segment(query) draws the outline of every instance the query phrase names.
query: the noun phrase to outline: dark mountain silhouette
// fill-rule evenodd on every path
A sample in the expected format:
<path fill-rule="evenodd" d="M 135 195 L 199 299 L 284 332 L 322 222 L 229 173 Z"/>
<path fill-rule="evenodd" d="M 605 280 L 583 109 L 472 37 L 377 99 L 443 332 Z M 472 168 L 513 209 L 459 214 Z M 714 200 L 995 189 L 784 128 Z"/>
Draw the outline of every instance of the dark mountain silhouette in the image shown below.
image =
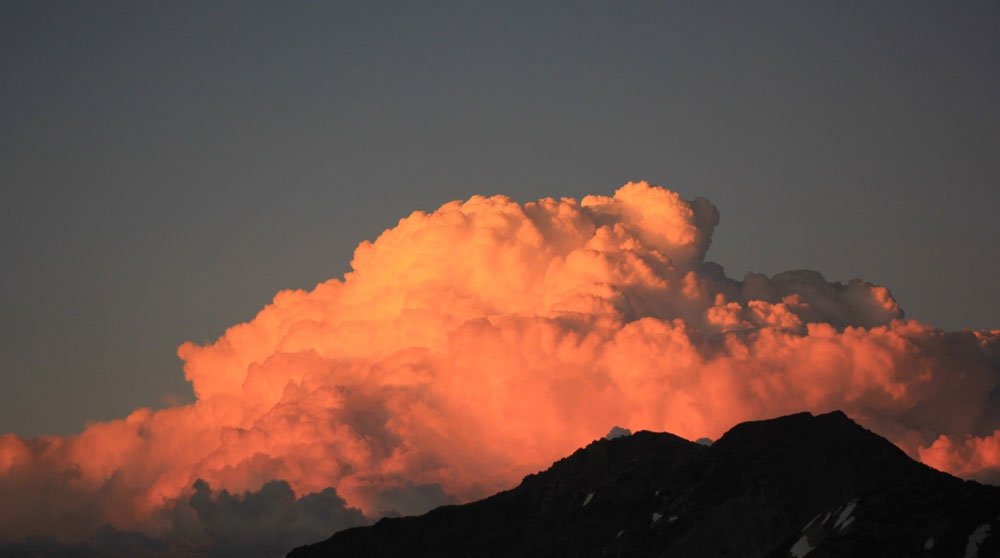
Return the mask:
<path fill-rule="evenodd" d="M 955 478 L 915 462 L 887 440 L 857 425 L 840 411 L 817 416 L 806 413 L 737 425 L 710 447 L 664 433 L 643 432 L 593 442 L 539 474 L 529 475 L 515 488 L 470 504 L 440 507 L 420 517 L 386 518 L 371 526 L 345 530 L 320 543 L 295 549 L 289 558 L 338 557 L 579 557 L 583 556 L 678 557 L 894 556 L 1000 557 L 1000 488 Z"/>

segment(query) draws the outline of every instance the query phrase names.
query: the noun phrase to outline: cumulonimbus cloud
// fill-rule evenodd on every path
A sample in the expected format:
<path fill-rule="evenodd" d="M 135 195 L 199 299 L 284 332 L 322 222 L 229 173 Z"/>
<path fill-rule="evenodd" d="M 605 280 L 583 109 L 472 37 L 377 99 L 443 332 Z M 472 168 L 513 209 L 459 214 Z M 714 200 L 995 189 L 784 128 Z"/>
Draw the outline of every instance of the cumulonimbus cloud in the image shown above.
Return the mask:
<path fill-rule="evenodd" d="M 861 281 L 830 283 L 815 271 L 792 271 L 769 277 L 753 273 L 737 281 L 704 258 L 720 215 L 706 199 L 687 201 L 673 192 L 641 182 L 623 185 L 614 195 L 518 203 L 501 195 L 448 203 L 431 213 L 415 212 L 355 252 L 351 272 L 308 291 L 282 291 L 248 323 L 235 325 L 211 345 L 183 344 L 178 352 L 198 400 L 193 404 L 156 411 L 141 408 L 122 420 L 93 424 L 77 436 L 24 439 L 10 434 L 0 439 L 0 539 L 38 532 L 70 539 L 87 537 L 104 524 L 157 536 L 188 532 L 183 521 L 206 523 L 189 509 L 213 510 L 210 487 L 228 494 L 275 494 L 322 495 L 342 503 L 343 514 L 411 513 L 439 503 L 474 499 L 506 487 L 618 425 L 633 430 L 665 430 L 691 438 L 715 438 L 736 422 L 806 410 L 821 412 L 839 408 L 925 462 L 966 477 L 995 482 L 1000 478 L 1000 330 L 947 332 L 905 318 L 888 289 Z"/>

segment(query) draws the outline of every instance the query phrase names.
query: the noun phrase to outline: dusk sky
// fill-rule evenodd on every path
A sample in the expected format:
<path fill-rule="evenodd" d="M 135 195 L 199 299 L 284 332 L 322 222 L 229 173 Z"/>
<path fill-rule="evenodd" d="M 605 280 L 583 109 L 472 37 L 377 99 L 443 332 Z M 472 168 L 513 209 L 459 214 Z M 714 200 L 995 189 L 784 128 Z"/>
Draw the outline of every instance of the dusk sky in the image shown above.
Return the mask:
<path fill-rule="evenodd" d="M 3 259 L 0 431 L 28 434 L 74 432 L 86 421 L 116 417 L 136 407 L 192 398 L 174 351 L 183 340 L 205 341 L 244 321 L 282 288 L 306 288 L 347 271 L 353 249 L 411 212 L 475 194 L 505 193 L 520 201 L 611 191 L 629 179 L 643 179 L 713 201 L 723 215 L 708 258 L 723 265 L 731 277 L 809 267 L 842 282 L 857 276 L 889 287 L 909 316 L 946 329 L 998 327 L 1000 264 L 994 254 L 1000 233 L 1000 11 L 994 3 L 675 3 L 496 4 L 168 4 L 3 2 L 0 15 L 0 165 Z"/>
<path fill-rule="evenodd" d="M 712 437 L 741 420 L 839 408 L 928 464 L 970 478 L 1000 480 L 1000 413 L 1000 5 L 994 2 L 698 2 L 448 3 L 2 2 L 0 6 L 0 348 L 0 436 L 0 471 L 0 538 L 55 529 L 54 516 L 80 537 L 104 524 L 189 542 L 188 523 L 156 524 L 165 509 L 206 520 L 205 506 L 230 505 L 212 489 L 298 495 L 297 506 L 332 501 L 350 522 L 488 495 L 617 425 Z M 80 475 L 36 502 L 31 491 L 64 477 L 67 466 Z M 102 511 L 71 508 L 93 496 Z M 298 531 L 274 547 L 312 539 Z"/>

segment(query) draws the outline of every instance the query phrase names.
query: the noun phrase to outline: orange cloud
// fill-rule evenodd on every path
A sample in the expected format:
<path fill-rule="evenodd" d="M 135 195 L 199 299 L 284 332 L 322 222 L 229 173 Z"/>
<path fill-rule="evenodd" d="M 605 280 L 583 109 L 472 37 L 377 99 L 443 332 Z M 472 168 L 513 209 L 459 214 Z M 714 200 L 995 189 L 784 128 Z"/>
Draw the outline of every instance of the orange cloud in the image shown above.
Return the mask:
<path fill-rule="evenodd" d="M 104 524 L 154 534 L 178 532 L 180 519 L 200 479 L 229 495 L 267 489 L 312 495 L 332 486 L 347 505 L 373 516 L 393 509 L 411 511 L 450 499 L 469 500 L 502 489 L 616 426 L 668 431 L 691 438 L 716 437 L 736 422 L 805 410 L 823 412 L 839 408 L 933 466 L 972 478 L 996 478 L 1000 376 L 1000 332 L 946 332 L 906 319 L 887 288 L 855 280 L 843 286 L 809 270 L 729 279 L 718 265 L 704 261 L 719 214 L 704 198 L 686 202 L 673 192 L 641 182 L 624 185 L 613 195 L 519 203 L 502 196 L 448 203 L 432 213 L 415 212 L 374 241 L 358 245 L 350 273 L 306 291 L 282 291 L 248 323 L 235 325 L 211 345 L 183 344 L 178 351 L 198 401 L 160 411 L 140 409 L 124 419 L 91 425 L 78 436 L 30 439 L 0 436 L 0 539 L 38 532 L 81 538 Z"/>
<path fill-rule="evenodd" d="M 930 447 L 919 449 L 919 456 L 923 462 L 933 467 L 967 477 L 979 477 L 982 481 L 1000 484 L 1000 428 L 988 436 L 976 436 L 968 435 L 951 437 L 942 435 L 936 439 Z"/>

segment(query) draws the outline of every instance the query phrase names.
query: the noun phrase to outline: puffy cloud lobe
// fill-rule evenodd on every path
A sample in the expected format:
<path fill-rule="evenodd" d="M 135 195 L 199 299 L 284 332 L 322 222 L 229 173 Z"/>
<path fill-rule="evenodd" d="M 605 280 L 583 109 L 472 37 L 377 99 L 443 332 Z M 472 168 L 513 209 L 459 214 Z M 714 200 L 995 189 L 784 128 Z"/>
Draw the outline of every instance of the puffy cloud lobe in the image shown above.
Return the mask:
<path fill-rule="evenodd" d="M 250 322 L 234 326 L 213 344 L 183 344 L 178 351 L 197 397 L 196 403 L 155 412 L 142 408 L 123 420 L 94 424 L 75 437 L 0 440 L 0 538 L 38 531 L 83 538 L 105 523 L 154 535 L 173 532 L 186 520 L 218 540 L 233 538 L 206 515 L 174 513 L 199 497 L 197 478 L 228 494 L 279 490 L 268 482 L 280 478 L 294 494 L 320 493 L 328 487 L 365 514 L 409 513 L 447 501 L 466 501 L 502 489 L 605 432 L 609 426 L 669 431 L 691 438 L 716 437 L 736 422 L 804 410 L 820 412 L 838 408 L 932 464 L 969 477 L 994 478 L 998 463 L 957 449 L 968 437 L 993 437 L 1000 413 L 1000 336 L 995 332 L 945 332 L 905 318 L 888 289 L 858 280 L 833 284 L 812 270 L 729 279 L 719 265 L 704 260 L 719 214 L 707 200 L 685 201 L 673 192 L 643 183 L 629 183 L 610 196 L 517 203 L 501 195 L 448 203 L 432 213 L 416 212 L 356 250 L 350 273 L 306 291 L 283 291 Z"/>
<path fill-rule="evenodd" d="M 939 469 L 950 471 L 960 476 L 977 477 L 981 480 L 993 484 L 1000 484 L 1000 428 L 988 436 L 976 436 L 968 435 L 950 437 L 942 434 L 929 448 L 919 448 L 920 459 L 927 464 Z"/>

